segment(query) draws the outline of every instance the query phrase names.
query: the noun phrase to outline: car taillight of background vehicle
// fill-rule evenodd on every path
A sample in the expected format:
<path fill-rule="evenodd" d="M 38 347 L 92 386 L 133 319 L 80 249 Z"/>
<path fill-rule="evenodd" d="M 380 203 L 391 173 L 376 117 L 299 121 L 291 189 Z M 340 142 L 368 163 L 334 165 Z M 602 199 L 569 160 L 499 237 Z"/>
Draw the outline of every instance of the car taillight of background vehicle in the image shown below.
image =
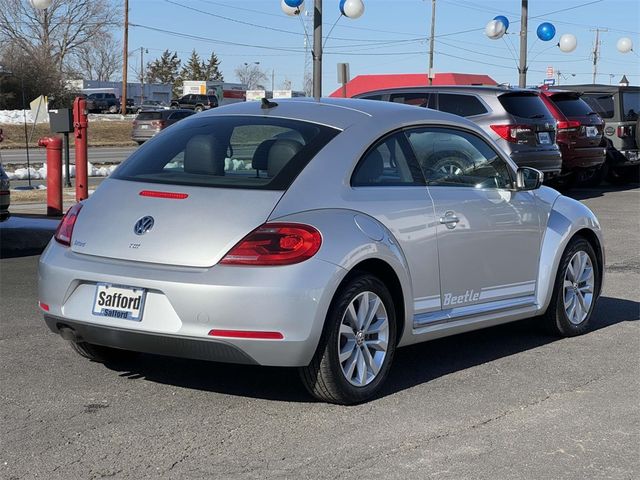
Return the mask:
<path fill-rule="evenodd" d="M 82 203 L 77 203 L 71 207 L 63 217 L 54 235 L 55 240 L 61 244 L 66 246 L 70 246 L 74 226 L 78 215 L 82 207 Z"/>
<path fill-rule="evenodd" d="M 531 126 L 525 125 L 512 125 L 509 124 L 505 125 L 490 125 L 491 129 L 497 133 L 500 137 L 509 142 L 521 144 L 527 142 L 526 136 L 533 134 L 533 130 Z"/>
<path fill-rule="evenodd" d="M 151 122 L 151 125 L 153 128 L 160 129 L 164 128 L 166 124 L 166 122 L 161 120 L 155 120 Z"/>
<path fill-rule="evenodd" d="M 560 133 L 564 131 L 568 132 L 572 132 L 577 131 L 581 128 L 581 123 L 582 122 L 569 120 L 570 121 L 558 121 L 557 124 L 558 133 Z"/>
<path fill-rule="evenodd" d="M 633 127 L 630 125 L 621 125 L 617 127 L 617 135 L 619 138 L 623 138 L 628 137 L 633 135 Z"/>
<path fill-rule="evenodd" d="M 225 265 L 275 266 L 295 264 L 302 262 L 314 256 L 320 248 L 322 241 L 321 233 L 312 226 L 301 224 L 277 223 L 270 223 L 259 227 L 248 235 L 227 253 L 219 263 Z"/>

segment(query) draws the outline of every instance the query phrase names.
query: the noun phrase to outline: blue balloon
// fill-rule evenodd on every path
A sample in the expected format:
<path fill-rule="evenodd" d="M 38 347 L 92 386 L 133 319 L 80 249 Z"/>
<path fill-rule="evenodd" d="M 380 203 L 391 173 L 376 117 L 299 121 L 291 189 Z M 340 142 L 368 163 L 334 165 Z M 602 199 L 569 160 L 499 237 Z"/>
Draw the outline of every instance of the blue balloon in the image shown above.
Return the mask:
<path fill-rule="evenodd" d="M 505 27 L 505 31 L 508 30 L 509 25 L 509 21 L 506 16 L 501 15 L 494 17 L 493 21 L 494 19 L 503 23 Z"/>
<path fill-rule="evenodd" d="M 284 0 L 286 5 L 290 7 L 295 8 L 299 7 L 303 2 L 305 0 Z"/>
<path fill-rule="evenodd" d="M 539 24 L 536 32 L 539 39 L 543 41 L 548 41 L 554 38 L 555 34 L 556 34 L 556 30 L 553 24 L 546 22 Z"/>
<path fill-rule="evenodd" d="M 346 16 L 345 12 L 344 11 L 344 5 L 346 2 L 346 0 L 340 0 L 339 7 L 340 11 L 342 14 L 342 15 Z"/>

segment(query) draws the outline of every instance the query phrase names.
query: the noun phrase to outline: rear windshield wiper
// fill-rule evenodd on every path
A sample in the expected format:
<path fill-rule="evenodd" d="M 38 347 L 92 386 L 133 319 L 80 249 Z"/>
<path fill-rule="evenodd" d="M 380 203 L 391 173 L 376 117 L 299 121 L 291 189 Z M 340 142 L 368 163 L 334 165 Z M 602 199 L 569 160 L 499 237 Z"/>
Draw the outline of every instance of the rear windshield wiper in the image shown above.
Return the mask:
<path fill-rule="evenodd" d="M 596 112 L 592 112 L 594 111 L 587 113 L 588 116 L 593 115 L 598 115 L 598 113 Z"/>
<path fill-rule="evenodd" d="M 534 119 L 545 118 L 545 115 L 543 114 L 536 114 L 534 115 L 529 117 L 530 119 Z"/>

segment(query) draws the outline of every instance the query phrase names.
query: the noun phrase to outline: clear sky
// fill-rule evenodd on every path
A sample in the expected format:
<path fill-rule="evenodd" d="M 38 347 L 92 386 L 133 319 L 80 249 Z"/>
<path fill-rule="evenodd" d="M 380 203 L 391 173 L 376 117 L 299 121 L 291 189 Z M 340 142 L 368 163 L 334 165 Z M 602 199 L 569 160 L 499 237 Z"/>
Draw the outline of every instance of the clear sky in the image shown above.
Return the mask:
<path fill-rule="evenodd" d="M 146 47 L 145 62 L 156 58 L 165 48 L 176 52 L 185 61 L 193 48 L 206 59 L 213 50 L 221 61 L 221 68 L 226 81 L 235 82 L 234 69 L 245 62 L 260 62 L 260 67 L 275 77 L 275 87 L 280 88 L 285 79 L 291 80 L 295 89 L 301 89 L 305 63 L 305 30 L 300 17 L 288 17 L 281 10 L 279 0 L 129 0 L 131 26 L 129 33 L 130 62 L 134 67 L 140 64 L 139 47 Z M 617 82 L 624 73 L 634 85 L 640 84 L 640 0 L 529 0 L 529 84 L 541 83 L 548 65 L 561 72 L 561 83 L 591 83 L 592 55 L 596 27 L 609 30 L 601 33 L 601 55 L 598 66 L 598 83 Z M 364 0 L 366 8 L 364 15 L 356 20 L 341 17 L 325 43 L 323 81 L 323 92 L 326 96 L 337 87 L 336 63 L 349 62 L 351 75 L 379 73 L 421 73 L 427 71 L 431 9 L 431 0 Z M 486 73 L 499 82 L 517 83 L 516 60 L 519 52 L 520 0 L 436 0 L 435 72 Z M 484 33 L 485 24 L 498 14 L 508 16 L 511 26 L 502 40 L 489 40 Z M 323 0 L 324 20 L 323 32 L 325 37 L 339 17 L 338 0 Z M 546 43 L 536 39 L 536 28 L 543 21 L 553 22 L 557 31 L 555 39 Z M 572 53 L 563 53 L 555 46 L 562 33 L 576 34 L 579 47 Z M 616 41 L 625 35 L 633 40 L 634 51 L 622 55 L 616 49 Z M 312 12 L 313 0 L 306 0 L 306 7 Z"/>

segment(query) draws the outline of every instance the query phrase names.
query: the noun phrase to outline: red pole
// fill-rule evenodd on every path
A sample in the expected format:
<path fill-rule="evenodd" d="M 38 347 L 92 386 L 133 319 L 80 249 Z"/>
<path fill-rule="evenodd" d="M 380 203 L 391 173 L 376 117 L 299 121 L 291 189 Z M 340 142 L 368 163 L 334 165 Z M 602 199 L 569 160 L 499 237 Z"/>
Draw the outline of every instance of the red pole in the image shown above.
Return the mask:
<path fill-rule="evenodd" d="M 58 137 L 46 137 L 39 140 L 38 145 L 46 147 L 47 177 L 47 216 L 60 216 L 63 212 L 62 187 L 62 140 Z"/>
<path fill-rule="evenodd" d="M 83 97 L 78 97 L 74 100 L 73 109 L 74 128 L 75 140 L 75 162 L 76 170 L 75 174 L 76 182 L 76 201 L 81 201 L 88 198 L 88 116 L 86 106 L 86 101 Z"/>

